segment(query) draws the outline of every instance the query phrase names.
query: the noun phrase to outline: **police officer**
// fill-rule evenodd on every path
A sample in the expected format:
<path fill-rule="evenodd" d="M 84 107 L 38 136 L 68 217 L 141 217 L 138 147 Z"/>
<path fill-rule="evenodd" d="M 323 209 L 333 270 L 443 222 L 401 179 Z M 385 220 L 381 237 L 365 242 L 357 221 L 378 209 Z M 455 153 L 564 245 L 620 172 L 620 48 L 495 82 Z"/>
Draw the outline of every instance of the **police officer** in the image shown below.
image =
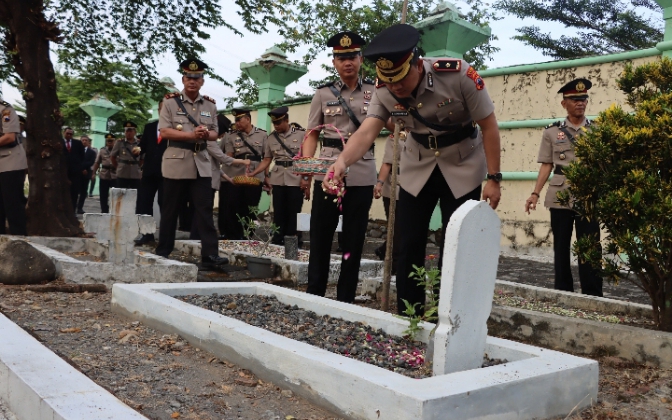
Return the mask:
<path fill-rule="evenodd" d="M 233 109 L 232 111 L 235 121 L 236 131 L 231 132 L 224 137 L 223 145 L 225 153 L 237 159 L 251 160 L 250 171 L 254 171 L 261 162 L 264 149 L 264 143 L 267 136 L 266 131 L 252 125 L 250 111 L 243 109 Z M 237 186 L 230 183 L 222 183 L 224 194 L 219 200 L 228 200 L 229 212 L 224 216 L 228 218 L 224 234 L 227 239 L 243 239 L 243 228 L 239 218 L 255 217 L 249 207 L 258 207 L 262 192 L 262 185 L 254 186 L 245 185 Z M 246 171 L 243 167 L 229 166 L 223 170 L 230 178 L 245 175 Z M 267 171 L 255 175 L 262 183 L 267 182 Z"/>
<path fill-rule="evenodd" d="M 25 152 L 19 138 L 20 128 L 19 117 L 11 105 L 5 101 L 0 100 L 0 112 L 2 120 L 2 130 L 0 134 L 0 234 L 6 234 L 6 221 L 9 226 L 9 233 L 13 235 L 27 235 L 24 188 L 25 172 L 27 168 L 27 161 Z"/>
<path fill-rule="evenodd" d="M 535 210 L 541 192 L 551 172 L 554 173 L 545 197 L 544 204 L 550 211 L 554 245 L 555 290 L 574 291 L 574 284 L 570 266 L 570 253 L 572 232 L 575 224 L 577 239 L 592 234 L 599 243 L 600 229 L 597 220 L 588 221 L 570 208 L 559 204 L 556 193 L 569 188 L 563 171 L 564 167 L 575 160 L 574 147 L 577 136 L 592 123 L 584 116 L 588 99 L 588 91 L 592 85 L 589 79 L 580 78 L 570 81 L 557 92 L 563 94 L 561 104 L 567 112 L 567 118 L 562 122 L 557 122 L 545 127 L 537 161 L 541 163 L 535 187 L 525 205 L 525 211 L 529 214 L 530 209 Z M 579 259 L 579 274 L 582 293 L 590 295 L 603 296 L 602 287 L 603 281 L 598 272 L 589 264 Z"/>
<path fill-rule="evenodd" d="M 300 177 L 292 172 L 293 163 L 292 158 L 298 154 L 305 134 L 304 130 L 290 127 L 288 109 L 285 105 L 268 112 L 275 130 L 265 139 L 264 158 L 260 165 L 248 175 L 253 176 L 265 172 L 274 159 L 276 164 L 270 172 L 270 182 L 273 194 L 274 224 L 279 227 L 271 242 L 278 245 L 284 244 L 284 236 L 297 236 L 297 215 L 301 210 L 305 193 L 300 188 Z"/>
<path fill-rule="evenodd" d="M 116 168 L 112 165 L 111 154 L 115 144 L 115 134 L 109 133 L 105 135 L 105 147 L 101 148 L 96 158 L 93 169 L 92 179 L 94 180 L 97 172 L 100 179 L 99 189 L 101 212 L 104 213 L 109 213 L 109 192 L 110 188 L 114 187 L 116 183 Z"/>
<path fill-rule="evenodd" d="M 401 153 L 399 205 L 395 216 L 403 222 L 399 223 L 400 246 L 397 268 L 398 310 L 401 315 L 405 308 L 404 299 L 412 304 L 425 304 L 425 290 L 409 277 L 414 265 L 423 267 L 426 247 L 426 234 L 432 213 L 439 199 L 444 231 L 452 213 L 468 199 L 480 199 L 483 179 L 488 178 L 483 191 L 483 199 L 489 200 L 492 208 L 496 208 L 500 198 L 500 138 L 493 103 L 479 74 L 465 60 L 448 58 L 420 59 L 417 47 L 420 36 L 418 31 L 410 25 L 400 24 L 384 30 L 372 40 L 364 55 L 375 63 L 378 81 L 366 118 L 332 168 L 336 182 L 345 175 L 348 165 L 352 174 L 353 165 L 368 149 L 390 117 L 410 132 Z"/>
<path fill-rule="evenodd" d="M 308 129 L 324 124 L 331 124 L 337 128 L 346 141 L 354 134 L 366 116 L 374 88 L 373 82 L 359 78 L 359 71 L 363 60 L 360 48 L 366 43 L 357 33 L 345 31 L 336 34 L 327 41 L 327 46 L 332 48 L 333 58 L 332 62 L 341 78 L 317 89 L 311 103 L 308 122 Z M 361 257 L 370 208 L 373 196 L 373 187 L 376 182 L 376 168 L 372 145 L 366 149 L 352 164 L 346 184 L 347 191 L 342 200 L 343 228 L 341 243 L 344 254 L 337 289 L 337 300 L 353 303 L 356 291 Z M 310 227 L 310 250 L 307 293 L 324 296 L 327 284 L 333 235 L 338 223 L 339 209 L 332 196 L 328 196 L 321 188 L 322 176 L 317 176 L 315 182 L 316 187 L 313 193 Z M 324 136 L 320 157 L 337 158 L 343 149 L 343 144 L 337 132 L 331 126 L 322 129 Z M 303 143 L 303 156 L 315 155 L 319 131 L 312 131 Z M 306 176 L 302 180 L 300 187 L 309 192 L 311 178 Z"/>
<path fill-rule="evenodd" d="M 116 185 L 117 188 L 138 189 L 140 185 L 140 180 L 142 176 L 140 155 L 141 151 L 137 137 L 136 139 L 137 125 L 133 122 L 129 121 L 124 123 L 124 138 L 116 142 L 110 155 L 112 164 L 116 169 L 117 180 Z"/>
<path fill-rule="evenodd" d="M 201 96 L 200 90 L 204 83 L 203 74 L 208 65 L 196 59 L 188 59 L 179 64 L 183 72 L 182 81 L 184 88 L 180 93 L 172 93 L 165 96 L 158 127 L 163 141 L 168 141 L 166 150 L 163 155 L 162 168 L 165 193 L 161 217 L 159 242 L 155 251 L 156 255 L 167 256 L 173 251 L 178 214 L 183 204 L 189 197 L 195 208 L 193 221 L 196 225 L 201 239 L 202 266 L 206 268 L 215 267 L 228 263 L 228 259 L 219 256 L 216 230 L 213 222 L 211 201 L 212 168 L 206 144 L 209 141 L 216 141 L 218 129 L 215 101 L 207 96 Z"/>

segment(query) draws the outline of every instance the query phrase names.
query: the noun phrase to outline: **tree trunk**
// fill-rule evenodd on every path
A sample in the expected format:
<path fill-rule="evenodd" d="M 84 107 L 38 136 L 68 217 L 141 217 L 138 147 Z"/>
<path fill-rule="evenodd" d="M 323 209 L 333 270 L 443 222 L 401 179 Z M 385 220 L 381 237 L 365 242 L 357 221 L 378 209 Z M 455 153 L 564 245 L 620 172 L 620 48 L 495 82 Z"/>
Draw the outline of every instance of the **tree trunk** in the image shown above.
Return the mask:
<path fill-rule="evenodd" d="M 9 27 L 9 34 L 6 40 L 6 48 L 14 53 L 12 62 L 23 83 L 27 122 L 27 140 L 25 145 L 28 161 L 28 172 L 30 187 L 27 210 L 28 234 L 42 236 L 77 236 L 83 233 L 72 207 L 66 163 L 63 153 L 62 138 L 60 132 L 63 121 L 56 90 L 55 76 L 49 50 L 50 41 L 56 41 L 60 33 L 56 24 L 45 20 L 42 0 L 3 0 L 0 9 L 0 22 Z"/>

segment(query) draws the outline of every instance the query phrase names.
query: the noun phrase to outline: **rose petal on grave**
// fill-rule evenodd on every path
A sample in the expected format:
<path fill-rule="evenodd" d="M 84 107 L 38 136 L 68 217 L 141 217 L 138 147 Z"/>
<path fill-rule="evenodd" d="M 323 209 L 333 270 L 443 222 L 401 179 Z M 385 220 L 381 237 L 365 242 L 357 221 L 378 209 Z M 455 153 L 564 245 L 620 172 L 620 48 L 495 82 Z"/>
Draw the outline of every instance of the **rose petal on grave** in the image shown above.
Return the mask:
<path fill-rule="evenodd" d="M 344 253 L 343 255 L 343 259 L 346 260 L 348 260 L 350 256 L 350 255 L 349 251 L 348 253 Z"/>

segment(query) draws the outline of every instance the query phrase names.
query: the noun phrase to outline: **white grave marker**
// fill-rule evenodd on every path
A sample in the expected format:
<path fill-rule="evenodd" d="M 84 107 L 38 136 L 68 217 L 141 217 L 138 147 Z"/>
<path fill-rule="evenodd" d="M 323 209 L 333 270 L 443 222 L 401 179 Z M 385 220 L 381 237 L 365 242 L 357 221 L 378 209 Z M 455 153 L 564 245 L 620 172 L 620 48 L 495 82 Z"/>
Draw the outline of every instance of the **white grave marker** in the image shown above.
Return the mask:
<path fill-rule="evenodd" d="M 97 240 L 109 246 L 108 261 L 115 263 L 128 264 L 134 264 L 134 239 L 140 234 L 154 233 L 156 229 L 154 219 L 148 215 L 136 215 L 135 210 L 137 195 L 137 190 L 112 188 L 109 194 L 110 214 L 88 213 L 84 215 L 84 229 L 88 232 L 95 232 Z"/>
<path fill-rule="evenodd" d="M 306 213 L 297 213 L 297 231 L 301 232 L 305 232 L 310 231 L 310 223 L 311 215 Z M 335 232 L 342 232 L 343 215 L 339 215 L 339 219 L 337 227 Z"/>
<path fill-rule="evenodd" d="M 500 219 L 485 201 L 469 200 L 454 212 L 446 228 L 437 326 L 434 338 L 433 375 L 439 375 L 479 368 L 482 364 L 486 346 L 487 328 L 487 321 L 491 311 L 498 263 L 500 243 Z"/>

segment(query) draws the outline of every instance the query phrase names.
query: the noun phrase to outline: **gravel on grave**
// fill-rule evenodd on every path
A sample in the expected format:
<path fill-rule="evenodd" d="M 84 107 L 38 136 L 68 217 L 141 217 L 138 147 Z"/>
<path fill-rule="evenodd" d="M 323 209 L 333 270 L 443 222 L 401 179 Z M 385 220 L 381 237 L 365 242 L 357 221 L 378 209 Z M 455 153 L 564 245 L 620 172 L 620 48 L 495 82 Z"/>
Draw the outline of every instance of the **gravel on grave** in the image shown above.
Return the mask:
<path fill-rule="evenodd" d="M 361 322 L 351 322 L 326 315 L 320 316 L 313 312 L 279 302 L 275 296 L 247 295 L 219 295 L 215 293 L 211 295 L 189 295 L 176 297 L 184 302 L 225 315 L 289 338 L 306 343 L 348 357 L 361 361 L 410 377 L 418 379 L 432 376 L 431 369 L 424 365 L 426 348 L 424 343 L 388 334 L 380 329 L 376 330 Z M 505 360 L 484 358 L 482 368 L 507 362 Z"/>
<path fill-rule="evenodd" d="M 264 246 L 264 244 L 258 241 L 250 240 L 252 241 L 233 241 L 223 240 L 219 242 L 219 248 L 224 251 L 230 251 L 243 252 L 256 255 L 259 248 Z M 281 246 L 270 244 L 264 256 L 285 259 L 285 251 L 284 246 Z M 298 249 L 298 261 L 303 262 L 308 262 L 309 258 L 309 252 L 304 250 Z M 340 261 L 340 257 L 338 258 L 332 258 L 332 261 Z"/>

